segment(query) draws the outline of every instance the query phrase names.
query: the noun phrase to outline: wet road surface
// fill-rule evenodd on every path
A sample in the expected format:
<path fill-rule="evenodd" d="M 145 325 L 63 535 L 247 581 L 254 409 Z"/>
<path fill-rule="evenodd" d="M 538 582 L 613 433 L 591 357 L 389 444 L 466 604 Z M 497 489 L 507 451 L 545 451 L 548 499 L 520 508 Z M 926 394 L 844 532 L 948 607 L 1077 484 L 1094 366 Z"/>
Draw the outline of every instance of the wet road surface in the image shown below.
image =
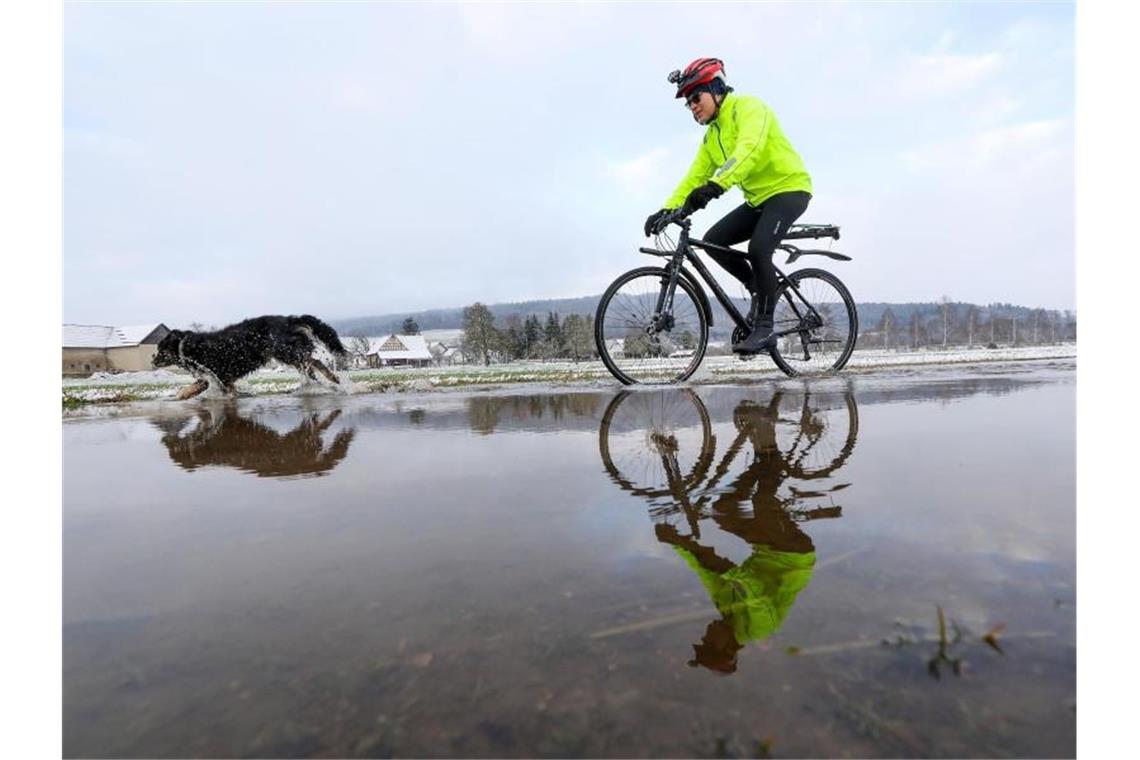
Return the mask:
<path fill-rule="evenodd" d="M 1072 756 L 1075 752 L 1075 374 L 1072 363 L 1038 363 L 970 370 L 925 370 L 830 380 L 622 392 L 619 388 L 332 398 L 249 398 L 230 402 L 158 403 L 64 422 L 64 751 L 67 756 Z"/>

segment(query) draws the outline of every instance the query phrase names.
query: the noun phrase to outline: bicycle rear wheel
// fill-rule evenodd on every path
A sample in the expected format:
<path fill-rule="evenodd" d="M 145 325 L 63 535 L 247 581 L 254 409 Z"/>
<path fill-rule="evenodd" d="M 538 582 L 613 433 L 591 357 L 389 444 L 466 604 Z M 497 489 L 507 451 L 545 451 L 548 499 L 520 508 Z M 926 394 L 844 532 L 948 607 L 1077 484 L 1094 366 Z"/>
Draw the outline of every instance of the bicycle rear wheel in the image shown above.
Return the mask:
<path fill-rule="evenodd" d="M 775 332 L 794 331 L 780 337 L 771 352 L 772 359 L 784 373 L 790 376 L 810 376 L 832 374 L 845 366 L 854 348 L 859 330 L 855 302 L 847 289 L 837 277 L 822 269 L 803 269 L 791 273 L 787 278 L 796 285 L 794 289 L 784 282 L 777 291 L 777 303 L 773 316 Z M 814 315 L 808 304 L 815 308 Z"/>
<path fill-rule="evenodd" d="M 697 369 L 706 351 L 708 338 L 708 324 L 698 296 L 692 284 L 682 277 L 678 279 L 674 293 L 672 307 L 664 321 L 656 314 L 657 304 L 663 288 L 667 285 L 669 276 L 665 268 L 643 267 L 625 273 L 612 283 L 600 300 L 595 321 L 595 340 L 602 362 L 622 384 L 651 383 L 674 383 L 684 381 Z"/>
<path fill-rule="evenodd" d="M 783 396 L 779 405 L 776 429 L 777 446 L 785 463 L 786 471 L 790 478 L 803 481 L 827 478 L 843 467 L 855 449 L 859 428 L 858 408 L 853 392 L 846 390 L 839 401 L 830 394 L 815 395 L 805 392 L 804 396 L 794 393 Z"/>

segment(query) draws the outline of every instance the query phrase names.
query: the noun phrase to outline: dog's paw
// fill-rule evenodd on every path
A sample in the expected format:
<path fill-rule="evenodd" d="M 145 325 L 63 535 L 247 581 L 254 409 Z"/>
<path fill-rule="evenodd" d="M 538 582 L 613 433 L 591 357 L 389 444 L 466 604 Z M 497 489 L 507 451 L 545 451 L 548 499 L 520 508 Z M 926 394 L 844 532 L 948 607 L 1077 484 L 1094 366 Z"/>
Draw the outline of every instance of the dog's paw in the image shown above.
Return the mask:
<path fill-rule="evenodd" d="M 176 395 L 176 400 L 186 400 L 195 396 L 201 393 L 208 387 L 209 383 L 204 380 L 199 380 L 185 388 Z"/>

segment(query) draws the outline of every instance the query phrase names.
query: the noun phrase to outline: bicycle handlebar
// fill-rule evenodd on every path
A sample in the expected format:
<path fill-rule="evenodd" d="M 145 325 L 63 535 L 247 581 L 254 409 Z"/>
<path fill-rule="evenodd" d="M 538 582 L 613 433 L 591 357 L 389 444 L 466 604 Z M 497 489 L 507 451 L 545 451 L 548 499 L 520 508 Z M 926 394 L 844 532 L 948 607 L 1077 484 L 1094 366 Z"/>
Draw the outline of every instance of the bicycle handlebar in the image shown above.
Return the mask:
<path fill-rule="evenodd" d="M 660 234 L 670 224 L 677 224 L 684 229 L 688 229 L 692 222 L 688 220 L 688 214 L 685 213 L 682 207 L 669 212 L 660 219 L 655 227 L 655 233 Z"/>

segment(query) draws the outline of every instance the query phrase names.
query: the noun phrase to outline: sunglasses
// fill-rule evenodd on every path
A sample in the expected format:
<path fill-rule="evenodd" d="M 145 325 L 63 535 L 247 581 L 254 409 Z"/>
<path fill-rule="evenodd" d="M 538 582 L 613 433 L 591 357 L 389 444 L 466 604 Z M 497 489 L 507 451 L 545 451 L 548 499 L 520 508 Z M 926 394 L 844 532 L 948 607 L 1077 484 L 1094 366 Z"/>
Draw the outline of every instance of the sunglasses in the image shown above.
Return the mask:
<path fill-rule="evenodd" d="M 685 106 L 690 109 L 700 98 L 704 91 L 704 90 L 692 93 L 685 97 Z"/>

